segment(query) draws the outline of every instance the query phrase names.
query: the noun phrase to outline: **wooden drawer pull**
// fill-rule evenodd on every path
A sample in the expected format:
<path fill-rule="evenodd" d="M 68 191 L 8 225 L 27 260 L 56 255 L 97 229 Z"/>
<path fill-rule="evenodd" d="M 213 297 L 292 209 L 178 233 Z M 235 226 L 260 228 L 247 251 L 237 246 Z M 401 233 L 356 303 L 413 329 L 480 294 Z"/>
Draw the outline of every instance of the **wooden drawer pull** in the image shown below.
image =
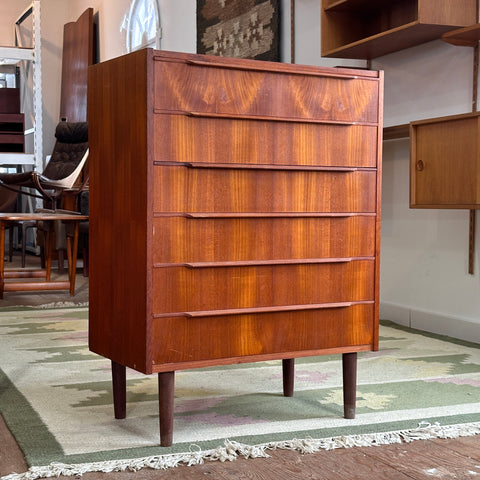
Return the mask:
<path fill-rule="evenodd" d="M 347 263 L 356 260 L 373 260 L 373 257 L 347 257 L 343 258 L 331 258 L 309 259 L 291 259 L 269 260 L 234 261 L 214 262 L 192 262 L 181 264 L 186 267 L 194 269 L 199 268 L 234 267 L 266 266 L 273 265 L 295 265 L 314 264 L 337 263 Z M 168 264 L 170 267 L 172 264 Z"/>
<path fill-rule="evenodd" d="M 291 212 L 265 213 L 241 212 L 237 213 L 227 212 L 199 212 L 197 213 L 187 213 L 180 215 L 187 218 L 196 219 L 232 218 L 310 218 L 308 217 L 317 218 L 331 217 L 340 218 L 345 218 L 357 215 L 354 213 L 341 213 L 319 212 Z M 358 215 L 375 216 L 375 213 L 362 213 Z"/>
<path fill-rule="evenodd" d="M 257 115 L 241 114 L 219 113 L 201 112 L 190 111 L 188 112 L 177 112 L 181 114 L 183 113 L 189 116 L 196 117 L 227 119 L 254 120 L 261 121 L 274 121 L 279 122 L 302 123 L 325 124 L 350 126 L 355 125 L 378 126 L 374 123 L 350 121 L 343 121 L 323 119 L 308 118 L 288 117 Z M 155 109 L 155 113 L 162 113 L 162 111 Z"/>
<path fill-rule="evenodd" d="M 269 68 L 263 64 L 260 66 L 248 65 L 250 66 L 242 65 L 238 65 L 233 63 L 221 62 L 216 62 L 214 61 L 210 62 L 195 60 L 188 60 L 186 63 L 190 65 L 199 66 L 222 68 L 239 70 L 252 71 L 269 72 L 281 74 L 286 73 L 273 68 Z M 297 68 L 297 69 L 288 72 L 288 74 L 305 75 L 329 78 L 336 78 L 344 80 L 353 80 L 359 78 L 358 76 L 347 76 L 339 74 L 322 72 L 317 72 L 306 70 L 302 70 Z"/>
<path fill-rule="evenodd" d="M 197 318 L 204 317 L 217 316 L 240 315 L 269 313 L 308 310 L 329 309 L 338 308 L 346 308 L 352 306 L 354 302 L 341 302 L 337 303 L 312 304 L 296 305 L 275 306 L 265 307 L 241 308 L 236 309 L 216 310 L 205 311 L 185 312 L 185 317 Z"/>
<path fill-rule="evenodd" d="M 225 163 L 213 163 L 192 162 L 183 164 L 190 168 L 203 168 L 226 169 L 241 169 L 264 170 L 307 171 L 311 171 L 348 173 L 357 171 L 360 168 L 354 167 L 335 167 L 321 166 L 299 165 L 287 165 L 265 164 L 247 164 Z M 365 168 L 361 170 L 371 170 L 375 171 L 377 169 L 371 168 Z"/>

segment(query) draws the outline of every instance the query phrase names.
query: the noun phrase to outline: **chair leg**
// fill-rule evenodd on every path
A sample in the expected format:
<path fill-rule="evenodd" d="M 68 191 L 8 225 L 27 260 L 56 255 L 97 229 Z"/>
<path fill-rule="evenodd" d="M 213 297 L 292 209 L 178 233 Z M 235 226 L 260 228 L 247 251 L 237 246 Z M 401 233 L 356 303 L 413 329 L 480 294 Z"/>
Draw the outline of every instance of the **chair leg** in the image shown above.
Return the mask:
<path fill-rule="evenodd" d="M 13 258 L 13 242 L 14 230 L 14 226 L 12 225 L 10 225 L 9 230 L 9 250 L 8 254 L 9 258 L 9 262 L 12 262 Z"/>

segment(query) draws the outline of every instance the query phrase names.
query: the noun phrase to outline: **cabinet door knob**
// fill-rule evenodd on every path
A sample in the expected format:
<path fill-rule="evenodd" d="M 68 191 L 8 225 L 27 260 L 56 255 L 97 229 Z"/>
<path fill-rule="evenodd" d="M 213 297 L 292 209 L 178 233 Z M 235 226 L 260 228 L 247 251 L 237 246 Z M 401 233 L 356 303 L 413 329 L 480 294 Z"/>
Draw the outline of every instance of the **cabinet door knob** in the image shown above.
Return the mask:
<path fill-rule="evenodd" d="M 424 169 L 424 164 L 423 160 L 418 160 L 416 164 L 416 167 L 417 171 L 423 171 Z"/>

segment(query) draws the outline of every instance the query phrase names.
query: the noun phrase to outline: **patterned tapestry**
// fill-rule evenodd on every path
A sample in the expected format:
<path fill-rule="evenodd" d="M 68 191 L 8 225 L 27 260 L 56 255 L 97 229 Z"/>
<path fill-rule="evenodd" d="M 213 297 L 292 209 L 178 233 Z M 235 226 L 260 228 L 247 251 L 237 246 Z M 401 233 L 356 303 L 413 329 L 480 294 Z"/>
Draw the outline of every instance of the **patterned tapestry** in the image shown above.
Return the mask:
<path fill-rule="evenodd" d="M 261 60 L 280 61 L 279 36 L 279 0 L 197 0 L 197 53 L 229 57 L 247 58 Z"/>

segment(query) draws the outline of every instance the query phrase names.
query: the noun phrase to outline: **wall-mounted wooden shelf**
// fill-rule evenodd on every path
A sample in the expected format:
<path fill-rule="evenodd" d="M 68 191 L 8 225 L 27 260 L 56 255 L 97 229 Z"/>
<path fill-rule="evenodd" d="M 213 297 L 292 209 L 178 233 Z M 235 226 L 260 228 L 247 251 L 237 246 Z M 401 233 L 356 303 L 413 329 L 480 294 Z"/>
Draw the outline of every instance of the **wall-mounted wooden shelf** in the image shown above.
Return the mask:
<path fill-rule="evenodd" d="M 476 0 L 464 0 L 459 4 L 450 0 L 382 0 L 322 0 L 321 21 L 321 48 L 323 57 L 370 59 L 424 43 L 439 38 L 446 32 L 470 25 L 476 22 Z"/>
<path fill-rule="evenodd" d="M 442 40 L 453 45 L 458 46 L 462 46 L 475 47 L 480 40 L 480 23 L 478 23 L 473 25 L 459 29 L 448 32 L 442 35 Z"/>
<path fill-rule="evenodd" d="M 409 138 L 410 133 L 409 132 L 409 124 L 404 124 L 388 127 L 383 128 L 383 140 L 391 140 L 398 139 Z"/>

